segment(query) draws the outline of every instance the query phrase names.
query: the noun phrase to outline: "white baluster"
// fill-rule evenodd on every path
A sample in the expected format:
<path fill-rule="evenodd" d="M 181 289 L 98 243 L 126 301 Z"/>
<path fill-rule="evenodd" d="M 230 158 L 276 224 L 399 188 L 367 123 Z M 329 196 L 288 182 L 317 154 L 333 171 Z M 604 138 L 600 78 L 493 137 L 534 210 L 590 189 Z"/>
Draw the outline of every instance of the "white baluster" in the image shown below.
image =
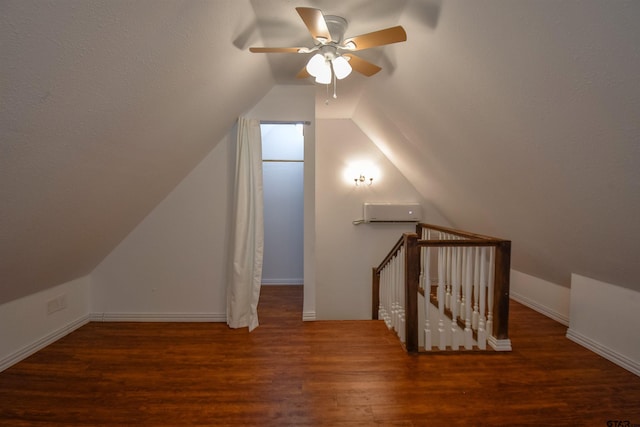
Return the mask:
<path fill-rule="evenodd" d="M 488 279 L 487 298 L 488 302 L 487 313 L 487 322 L 486 329 L 489 336 L 492 336 L 493 332 L 493 316 L 494 298 L 495 264 L 495 247 L 491 247 L 489 252 L 488 275 Z"/>
<path fill-rule="evenodd" d="M 445 247 L 446 255 L 446 260 L 445 264 L 446 268 L 445 273 L 446 274 L 445 281 L 446 285 L 445 304 L 445 308 L 451 309 L 451 288 L 452 284 L 453 264 L 452 260 L 453 256 L 453 247 Z M 448 240 L 448 235 L 444 237 Z"/>
<path fill-rule="evenodd" d="M 396 308 L 396 316 L 395 321 L 396 329 L 396 333 L 400 334 L 400 330 L 401 320 L 402 312 L 401 314 L 402 307 L 400 299 L 400 288 L 401 284 L 400 280 L 402 251 L 401 249 L 395 261 L 394 278 L 394 287 L 395 293 L 394 300 Z"/>
<path fill-rule="evenodd" d="M 466 307 L 467 303 L 466 296 L 466 283 L 468 274 L 466 266 L 468 257 L 466 248 L 461 248 L 461 254 L 462 258 L 461 263 L 462 267 L 460 271 L 460 296 L 459 298 L 460 302 L 459 312 L 459 318 L 464 322 L 466 319 Z"/>
<path fill-rule="evenodd" d="M 384 270 L 385 276 L 385 322 L 390 330 L 392 327 L 392 302 L 391 297 L 392 285 L 390 279 L 391 265 L 392 264 L 388 263 Z"/>
<path fill-rule="evenodd" d="M 479 296 L 480 305 L 479 310 L 478 335 L 478 347 L 482 350 L 486 350 L 486 346 L 487 336 L 485 328 L 486 291 L 487 282 L 486 273 L 486 255 L 488 248 L 484 247 L 480 249 L 481 253 L 480 262 L 480 280 L 479 285 L 480 289 Z"/>
<path fill-rule="evenodd" d="M 384 315 L 383 313 L 385 323 L 388 328 L 390 327 L 388 320 L 388 316 L 390 308 L 388 298 L 388 289 L 389 291 L 387 277 L 389 267 L 387 263 L 381 273 L 381 281 L 384 285 L 381 284 L 381 289 L 383 289 L 383 297 L 380 298 L 385 302 L 383 303 Z"/>
<path fill-rule="evenodd" d="M 466 270 L 464 288 L 465 300 L 468 302 L 465 306 L 465 326 L 464 333 L 465 349 L 469 350 L 473 348 L 473 336 L 471 326 L 471 294 L 473 283 L 473 248 L 467 247 L 465 250 L 466 255 L 465 259 L 466 263 Z"/>
<path fill-rule="evenodd" d="M 425 308 L 424 312 L 425 314 L 425 332 L 424 330 L 425 337 L 424 346 L 425 350 L 430 351 L 432 346 L 432 337 L 430 323 L 430 293 L 431 289 L 430 280 L 430 274 L 431 254 L 430 247 L 424 248 L 425 255 L 424 274 L 427 278 L 424 288 L 424 292 Z"/>
<path fill-rule="evenodd" d="M 403 311 L 401 311 L 399 315 L 399 326 L 398 335 L 401 343 L 405 343 L 406 341 L 406 336 L 405 319 L 405 315 Z"/>
<path fill-rule="evenodd" d="M 393 296 L 394 289 L 393 276 L 393 258 L 388 265 L 387 274 L 387 280 L 388 286 L 387 290 L 388 294 L 387 296 L 388 300 L 388 311 L 389 323 L 390 329 L 393 329 L 393 319 L 395 306 Z"/>
<path fill-rule="evenodd" d="M 384 267 L 379 273 L 379 292 L 378 296 L 379 300 L 378 309 L 378 319 L 383 320 L 384 320 L 384 280 L 383 282 Z"/>
<path fill-rule="evenodd" d="M 384 277 L 384 321 L 388 328 L 390 327 L 389 317 L 390 309 L 389 300 L 388 296 L 389 292 L 388 273 L 389 269 L 388 263 L 383 271 Z"/>
<path fill-rule="evenodd" d="M 406 330 L 405 325 L 405 279 L 404 269 L 405 263 L 406 249 L 403 245 L 400 251 L 400 255 L 398 261 L 398 267 L 397 283 L 399 315 L 398 320 L 399 326 L 398 332 L 401 338 L 401 342 L 405 342 L 406 339 L 405 334 Z"/>
<path fill-rule="evenodd" d="M 426 257 L 427 253 L 425 247 L 420 247 L 420 275 L 419 284 L 422 289 L 426 290 L 426 283 L 428 283 L 428 277 L 426 277 Z M 428 240 L 428 230 L 422 228 L 421 238 L 424 240 Z"/>
<path fill-rule="evenodd" d="M 390 324 L 388 316 L 389 305 L 388 296 L 388 287 L 389 285 L 387 280 L 389 268 L 388 264 L 383 267 L 383 268 L 380 274 L 380 300 L 381 302 L 379 310 L 379 318 L 383 320 L 388 328 L 390 327 Z"/>
<path fill-rule="evenodd" d="M 462 283 L 462 279 L 464 268 L 463 259 L 464 261 L 464 250 L 460 247 L 456 247 L 457 255 L 457 265 L 456 269 L 457 275 L 457 285 L 455 293 L 455 303 L 457 306 L 457 317 L 463 318 L 463 316 L 461 308 L 462 304 L 462 298 L 463 292 Z M 462 238 L 457 238 L 458 241 Z"/>
<path fill-rule="evenodd" d="M 396 333 L 399 334 L 400 327 L 401 307 L 399 292 L 399 288 L 400 284 L 399 281 L 400 263 L 401 253 L 400 251 L 395 260 L 394 265 L 394 301 L 395 311 L 394 324 Z"/>
<path fill-rule="evenodd" d="M 474 255 L 474 262 L 473 268 L 474 272 L 473 289 L 473 298 L 474 302 L 473 306 L 472 323 L 472 329 L 478 331 L 479 315 L 479 296 L 480 258 L 480 254 L 481 248 L 478 247 L 473 249 Z"/>
<path fill-rule="evenodd" d="M 452 256 L 452 263 L 454 267 L 453 271 L 452 290 L 451 299 L 452 297 L 451 312 L 452 316 L 451 327 L 451 346 L 452 350 L 459 350 L 459 329 L 457 325 L 458 310 L 460 306 L 459 302 L 460 274 L 462 258 L 460 252 L 460 248 L 456 247 L 453 251 Z"/>
<path fill-rule="evenodd" d="M 390 260 L 389 269 L 389 288 L 390 296 L 389 294 L 390 310 L 390 319 L 391 329 L 395 331 L 395 316 L 396 312 L 395 295 L 395 256 Z"/>
<path fill-rule="evenodd" d="M 394 331 L 398 334 L 399 332 L 399 325 L 400 309 L 398 291 L 398 272 L 399 266 L 398 260 L 400 257 L 400 252 L 394 257 L 393 270 L 392 269 L 393 277 L 393 317 L 392 322 Z"/>
<path fill-rule="evenodd" d="M 393 312 L 392 321 L 393 329 L 398 335 L 399 305 L 397 291 L 397 270 L 398 266 L 397 263 L 397 254 L 394 260 L 392 270 L 392 288 L 393 292 L 392 301 Z"/>
<path fill-rule="evenodd" d="M 438 346 L 440 350 L 446 350 L 446 338 L 447 334 L 444 325 L 444 321 L 445 313 L 444 315 L 445 306 L 444 302 L 445 298 L 445 289 L 446 249 L 447 248 L 441 247 L 438 250 L 438 284 L 437 293 L 439 313 L 438 332 L 439 330 L 439 342 Z"/>
<path fill-rule="evenodd" d="M 386 300 L 386 289 L 385 276 L 387 268 L 386 264 L 380 272 L 380 302 L 378 310 L 378 318 L 382 320 L 387 324 L 386 319 L 386 306 L 385 308 Z"/>
<path fill-rule="evenodd" d="M 398 329 L 398 323 L 397 325 L 398 316 L 398 312 L 397 287 L 397 272 L 396 274 L 397 266 L 397 260 L 398 256 L 396 254 L 392 260 L 391 272 L 392 306 L 392 317 L 391 321 L 393 330 L 397 333 Z"/>

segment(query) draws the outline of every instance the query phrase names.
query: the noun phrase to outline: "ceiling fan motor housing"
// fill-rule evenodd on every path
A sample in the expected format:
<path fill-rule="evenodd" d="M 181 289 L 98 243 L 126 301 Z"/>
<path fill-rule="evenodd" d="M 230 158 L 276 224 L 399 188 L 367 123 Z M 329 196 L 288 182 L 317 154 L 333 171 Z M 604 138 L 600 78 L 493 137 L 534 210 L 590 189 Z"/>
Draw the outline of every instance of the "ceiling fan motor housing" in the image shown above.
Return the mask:
<path fill-rule="evenodd" d="M 331 41 L 338 44 L 342 43 L 348 24 L 347 20 L 341 17 L 332 15 L 324 15 L 324 17 L 326 24 L 332 39 Z"/>

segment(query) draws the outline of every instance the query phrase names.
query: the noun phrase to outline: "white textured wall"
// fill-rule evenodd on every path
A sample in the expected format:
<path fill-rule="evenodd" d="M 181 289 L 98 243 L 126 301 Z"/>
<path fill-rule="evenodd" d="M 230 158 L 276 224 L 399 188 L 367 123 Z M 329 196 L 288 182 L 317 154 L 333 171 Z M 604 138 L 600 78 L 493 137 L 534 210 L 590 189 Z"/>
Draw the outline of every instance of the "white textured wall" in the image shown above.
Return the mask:
<path fill-rule="evenodd" d="M 97 319 L 104 313 L 106 318 L 152 320 L 224 320 L 226 309 L 226 288 L 228 269 L 229 230 L 235 159 L 235 127 L 215 147 L 201 162 L 103 261 L 92 274 L 94 288 L 93 299 L 93 312 Z M 248 115 L 269 120 L 313 120 L 313 95 L 308 88 L 289 88 L 275 87 Z M 311 104 L 310 113 L 303 108 L 305 102 Z M 264 111 L 271 113 L 266 117 Z"/>
<path fill-rule="evenodd" d="M 0 305 L 0 371 L 19 361 L 85 323 L 89 320 L 91 281 L 90 276 L 86 276 Z M 61 297 L 64 301 L 64 309 L 48 314 L 48 302 Z"/>
<path fill-rule="evenodd" d="M 184 319 L 223 320 L 225 311 L 225 288 L 227 268 L 228 224 L 233 165 L 232 136 L 230 132 L 203 160 L 102 262 L 93 272 L 93 313 L 99 317 L 104 313 L 117 318 L 168 319 Z"/>
<path fill-rule="evenodd" d="M 371 319 L 371 269 L 379 264 L 403 233 L 415 231 L 415 226 L 406 224 L 369 224 L 353 225 L 352 221 L 362 218 L 362 206 L 364 202 L 419 202 L 425 206 L 425 219 L 429 222 L 442 223 L 441 218 L 427 206 L 413 187 L 351 120 L 328 119 L 317 122 L 316 182 L 317 194 L 317 313 L 319 319 Z M 352 163 L 368 162 L 379 168 L 379 176 L 370 187 L 355 187 L 353 181 L 346 180 L 343 173 Z"/>
<path fill-rule="evenodd" d="M 515 300 L 565 325 L 569 326 L 570 289 L 518 271 L 512 269 L 510 279 L 510 296 Z"/>
<path fill-rule="evenodd" d="M 579 275 L 573 274 L 571 286 L 571 309 L 570 326 L 567 333 L 567 337 L 640 376 L 640 321 L 640 292 L 624 288 Z"/>

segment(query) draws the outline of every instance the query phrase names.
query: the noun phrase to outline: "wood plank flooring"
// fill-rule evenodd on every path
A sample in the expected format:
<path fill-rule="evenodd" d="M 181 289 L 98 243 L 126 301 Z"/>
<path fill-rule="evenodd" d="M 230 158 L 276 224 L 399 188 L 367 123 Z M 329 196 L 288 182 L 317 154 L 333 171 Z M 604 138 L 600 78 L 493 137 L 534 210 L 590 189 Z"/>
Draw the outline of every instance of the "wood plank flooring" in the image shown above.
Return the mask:
<path fill-rule="evenodd" d="M 564 338 L 565 327 L 519 304 L 511 302 L 510 336 L 515 351 L 507 353 L 408 356 L 381 321 L 301 321 L 302 288 L 293 286 L 264 286 L 259 309 L 261 326 L 253 332 L 228 329 L 225 324 L 189 323 L 90 323 L 0 374 L 0 425 L 7 426 L 361 426 L 383 425 L 406 426 L 479 426 L 516 425 L 607 426 L 608 420 L 621 420 L 640 425 L 640 378 Z"/>

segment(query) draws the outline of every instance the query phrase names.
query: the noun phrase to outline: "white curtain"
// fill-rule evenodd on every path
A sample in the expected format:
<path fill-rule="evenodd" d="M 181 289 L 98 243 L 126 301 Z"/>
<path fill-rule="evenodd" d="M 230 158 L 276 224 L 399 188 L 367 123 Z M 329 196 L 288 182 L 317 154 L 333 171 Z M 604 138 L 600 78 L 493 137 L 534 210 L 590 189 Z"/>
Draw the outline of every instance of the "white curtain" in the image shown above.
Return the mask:
<path fill-rule="evenodd" d="M 232 271 L 227 290 L 227 324 L 232 328 L 248 327 L 250 332 L 258 326 L 257 306 L 259 298 L 262 275 L 264 240 L 263 215 L 262 149 L 261 144 L 260 124 L 258 120 L 241 117 L 238 122 L 235 185 L 235 218 L 232 236 Z"/>

